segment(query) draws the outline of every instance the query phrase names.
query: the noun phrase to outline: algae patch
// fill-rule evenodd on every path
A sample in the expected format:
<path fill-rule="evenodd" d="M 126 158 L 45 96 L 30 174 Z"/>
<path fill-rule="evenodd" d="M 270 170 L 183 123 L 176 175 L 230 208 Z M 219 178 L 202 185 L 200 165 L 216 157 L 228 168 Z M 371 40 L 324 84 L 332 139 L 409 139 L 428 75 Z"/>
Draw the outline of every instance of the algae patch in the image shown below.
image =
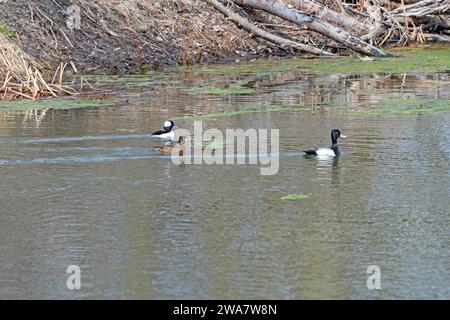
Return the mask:
<path fill-rule="evenodd" d="M 0 101 L 0 111 L 11 111 L 32 110 L 55 109 L 73 109 L 87 107 L 94 107 L 111 106 L 115 104 L 111 101 L 101 100 L 77 99 L 79 100 L 71 99 L 41 99 L 43 100 L 31 101 L 26 100 L 14 101 Z"/>
<path fill-rule="evenodd" d="M 396 56 L 392 58 L 375 58 L 370 61 L 364 60 L 357 56 L 351 56 L 332 58 L 323 58 L 309 59 L 297 58 L 275 59 L 268 59 L 235 63 L 231 64 L 187 67 L 177 67 L 175 71 L 182 72 L 195 72 L 200 73 L 206 76 L 219 78 L 229 75 L 240 75 L 244 77 L 266 75 L 295 71 L 314 72 L 319 74 L 324 73 L 346 73 L 350 74 L 361 73 L 400 73 L 416 71 L 423 72 L 433 72 L 450 70 L 450 47 L 446 46 L 435 46 L 431 47 L 408 47 L 392 49 L 388 52 Z"/>
<path fill-rule="evenodd" d="M 287 200 L 300 200 L 309 198 L 309 195 L 305 194 L 289 194 L 287 195 L 282 197 L 279 199 L 284 201 Z"/>
<path fill-rule="evenodd" d="M 256 75 L 276 73 L 291 70 L 294 65 L 297 65 L 299 60 L 291 59 L 260 59 L 262 60 L 248 61 L 244 61 L 236 63 L 207 65 L 193 66 L 180 66 L 176 67 L 176 71 L 181 72 L 195 72 L 212 75 L 229 75 L 231 74 L 238 75 L 236 74 L 249 76 Z"/>
<path fill-rule="evenodd" d="M 280 106 L 266 106 L 258 104 L 248 104 L 241 107 L 240 109 L 236 110 L 217 112 L 213 112 L 205 114 L 199 114 L 182 116 L 172 118 L 175 120 L 210 120 L 225 117 L 230 117 L 234 116 L 254 113 L 269 112 L 278 112 L 288 110 Z"/>
<path fill-rule="evenodd" d="M 255 92 L 255 90 L 251 88 L 249 88 L 238 86 L 233 87 L 224 88 L 216 87 L 202 87 L 190 88 L 186 91 L 191 94 L 205 94 L 216 95 L 237 94 L 251 94 Z"/>
<path fill-rule="evenodd" d="M 332 59 L 322 60 L 318 59 L 310 61 L 312 71 L 319 73 L 368 73 L 372 72 L 379 73 L 400 73 L 416 71 L 419 72 L 433 72 L 450 70 L 450 47 L 433 47 L 431 48 L 402 48 L 389 51 L 397 57 L 391 58 L 376 58 L 372 61 L 366 61 L 354 56 L 350 56 L 338 59 Z"/>
<path fill-rule="evenodd" d="M 420 115 L 436 113 L 436 112 L 449 111 L 450 109 L 450 101 L 446 100 L 419 99 L 415 98 L 409 99 L 402 99 L 398 98 L 396 99 L 386 99 L 380 100 L 375 103 L 375 108 L 370 109 L 368 108 L 360 109 L 362 110 L 352 112 L 353 114 L 360 115 L 389 115 L 410 114 Z"/>

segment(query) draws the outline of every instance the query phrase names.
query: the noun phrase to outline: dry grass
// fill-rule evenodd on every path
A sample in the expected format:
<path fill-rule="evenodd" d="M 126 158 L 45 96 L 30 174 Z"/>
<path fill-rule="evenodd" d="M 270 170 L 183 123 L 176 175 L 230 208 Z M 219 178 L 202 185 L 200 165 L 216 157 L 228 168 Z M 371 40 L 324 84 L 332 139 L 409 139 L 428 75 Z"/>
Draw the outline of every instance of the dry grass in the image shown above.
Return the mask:
<path fill-rule="evenodd" d="M 46 74 L 42 72 L 42 66 L 15 44 L 6 39 L 1 33 L 0 36 L 0 75 L 3 80 L 0 87 L 1 100 L 20 98 L 24 98 L 34 100 L 42 96 L 51 96 L 55 97 L 66 94 L 71 95 L 78 94 L 75 90 L 63 84 L 63 77 L 65 65 L 58 67 L 51 82 L 45 81 Z"/>

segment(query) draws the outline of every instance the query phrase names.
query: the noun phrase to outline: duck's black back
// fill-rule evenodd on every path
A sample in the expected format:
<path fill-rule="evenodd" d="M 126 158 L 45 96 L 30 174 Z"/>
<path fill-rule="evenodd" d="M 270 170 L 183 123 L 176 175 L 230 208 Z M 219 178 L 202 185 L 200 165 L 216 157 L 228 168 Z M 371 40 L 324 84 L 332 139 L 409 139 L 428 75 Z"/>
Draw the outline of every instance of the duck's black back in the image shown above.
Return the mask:
<path fill-rule="evenodd" d="M 168 133 L 168 131 L 164 130 L 158 130 L 160 131 L 153 132 L 152 135 L 160 135 Z"/>

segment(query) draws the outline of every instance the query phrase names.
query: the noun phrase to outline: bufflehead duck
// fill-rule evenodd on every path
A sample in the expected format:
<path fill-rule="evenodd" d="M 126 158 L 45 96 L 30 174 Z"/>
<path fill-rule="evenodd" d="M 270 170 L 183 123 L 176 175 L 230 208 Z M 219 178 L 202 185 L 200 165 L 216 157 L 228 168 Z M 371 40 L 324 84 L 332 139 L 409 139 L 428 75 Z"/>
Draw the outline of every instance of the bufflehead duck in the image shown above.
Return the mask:
<path fill-rule="evenodd" d="M 152 137 L 155 138 L 159 138 L 161 139 L 175 141 L 175 134 L 173 130 L 173 129 L 175 126 L 174 122 L 171 120 L 169 120 L 164 122 L 163 130 L 155 131 L 157 132 L 152 133 Z"/>
<path fill-rule="evenodd" d="M 305 150 L 304 152 L 308 155 L 313 155 L 323 157 L 329 157 L 340 156 L 340 151 L 337 143 L 337 139 L 340 138 L 346 138 L 346 136 L 342 135 L 339 129 L 333 129 L 331 132 L 331 137 L 332 143 L 331 148 L 320 148 L 312 150 Z"/>
<path fill-rule="evenodd" d="M 182 136 L 180 136 L 177 143 L 173 145 L 158 147 L 156 147 L 152 150 L 157 151 L 167 154 L 172 154 L 173 151 L 178 153 L 181 157 L 183 154 L 183 153 L 185 146 L 186 137 Z"/>

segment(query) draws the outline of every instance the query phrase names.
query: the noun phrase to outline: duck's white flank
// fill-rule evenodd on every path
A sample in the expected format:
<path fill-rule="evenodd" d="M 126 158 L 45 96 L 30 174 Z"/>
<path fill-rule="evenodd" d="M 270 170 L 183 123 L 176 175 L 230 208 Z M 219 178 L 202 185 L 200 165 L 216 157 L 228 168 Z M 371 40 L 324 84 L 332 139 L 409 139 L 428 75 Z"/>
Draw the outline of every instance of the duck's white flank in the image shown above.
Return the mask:
<path fill-rule="evenodd" d="M 336 156 L 335 152 L 332 149 L 328 148 L 320 148 L 316 150 L 317 157 L 318 156 L 328 157 L 332 157 Z"/>

